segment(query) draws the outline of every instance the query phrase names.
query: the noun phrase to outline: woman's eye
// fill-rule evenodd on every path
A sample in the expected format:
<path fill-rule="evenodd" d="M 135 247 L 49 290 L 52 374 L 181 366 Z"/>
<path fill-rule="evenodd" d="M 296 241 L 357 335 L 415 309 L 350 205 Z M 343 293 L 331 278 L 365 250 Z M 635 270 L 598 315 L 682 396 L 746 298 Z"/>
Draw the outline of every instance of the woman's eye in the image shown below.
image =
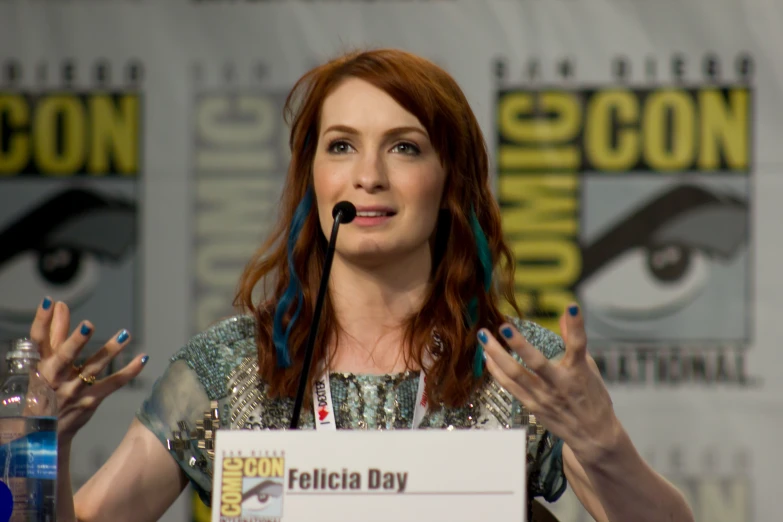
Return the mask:
<path fill-rule="evenodd" d="M 341 154 L 349 152 L 351 150 L 351 146 L 347 142 L 340 140 L 330 143 L 329 148 L 329 152 L 334 153 Z"/>
<path fill-rule="evenodd" d="M 341 140 L 337 140 L 330 143 L 328 149 L 329 152 L 335 154 L 343 154 L 351 152 L 355 150 L 347 141 Z M 406 142 L 402 142 L 393 146 L 391 150 L 392 152 L 411 155 L 416 155 L 420 153 L 420 149 L 412 143 Z"/>
<path fill-rule="evenodd" d="M 409 154 L 414 155 L 421 153 L 419 149 L 416 145 L 407 142 L 403 142 L 396 145 L 392 150 L 405 154 Z"/>

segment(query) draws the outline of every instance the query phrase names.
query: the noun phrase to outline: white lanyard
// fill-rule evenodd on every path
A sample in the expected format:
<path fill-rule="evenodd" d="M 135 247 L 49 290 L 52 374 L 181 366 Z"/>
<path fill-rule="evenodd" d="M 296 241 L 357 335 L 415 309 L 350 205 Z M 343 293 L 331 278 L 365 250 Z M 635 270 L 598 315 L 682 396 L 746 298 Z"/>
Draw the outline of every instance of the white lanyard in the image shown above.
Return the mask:
<path fill-rule="evenodd" d="M 315 382 L 313 390 L 313 400 L 315 417 L 316 429 L 321 430 L 336 430 L 335 415 L 330 387 L 329 373 L 325 370 Z M 426 377 L 423 369 L 420 374 L 413 419 L 413 429 L 418 428 L 427 411 L 428 399 L 425 389 L 426 387 Z"/>

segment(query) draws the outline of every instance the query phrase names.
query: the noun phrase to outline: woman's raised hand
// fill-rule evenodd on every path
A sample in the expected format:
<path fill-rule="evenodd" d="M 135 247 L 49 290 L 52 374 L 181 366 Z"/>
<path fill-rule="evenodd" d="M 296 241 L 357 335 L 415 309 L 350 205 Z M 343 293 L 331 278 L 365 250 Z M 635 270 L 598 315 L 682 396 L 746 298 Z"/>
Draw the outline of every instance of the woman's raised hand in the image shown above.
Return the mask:
<path fill-rule="evenodd" d="M 486 329 L 480 330 L 478 336 L 485 350 L 488 371 L 497 379 L 498 383 L 511 393 L 550 431 L 562 439 L 580 459 L 600 459 L 604 450 L 612 448 L 620 431 L 620 424 L 615 415 L 611 399 L 597 366 L 587 350 L 587 341 L 583 319 L 576 305 L 571 305 L 561 318 L 560 325 L 566 349 L 565 354 L 559 362 L 552 362 L 526 340 L 513 325 L 506 323 L 499 328 L 500 338 L 524 361 L 524 366 L 512 357 L 498 340 Z"/>
<path fill-rule="evenodd" d="M 41 357 L 38 367 L 41 374 L 56 392 L 58 400 L 58 436 L 62 442 L 70 441 L 76 433 L 91 417 L 96 409 L 106 397 L 125 385 L 140 373 L 148 359 L 147 355 L 137 357 L 119 371 L 102 379 L 96 378 L 129 343 L 131 335 L 125 330 L 120 331 L 79 367 L 74 366 L 74 362 L 91 337 L 94 330 L 93 324 L 88 321 L 81 321 L 71 333 L 70 311 L 63 302 L 54 302 L 47 296 L 38 308 L 29 336 L 40 345 Z"/>

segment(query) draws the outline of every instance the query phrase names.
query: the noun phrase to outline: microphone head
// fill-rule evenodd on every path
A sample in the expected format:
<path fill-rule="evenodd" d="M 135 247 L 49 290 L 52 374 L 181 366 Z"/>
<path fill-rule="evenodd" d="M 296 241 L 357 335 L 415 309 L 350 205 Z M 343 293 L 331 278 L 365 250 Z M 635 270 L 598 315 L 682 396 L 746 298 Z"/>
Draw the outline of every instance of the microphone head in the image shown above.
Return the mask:
<path fill-rule="evenodd" d="M 333 218 L 337 217 L 338 213 L 342 213 L 341 223 L 344 224 L 350 223 L 356 216 L 356 207 L 351 203 L 347 201 L 341 201 L 334 206 L 332 212 Z"/>

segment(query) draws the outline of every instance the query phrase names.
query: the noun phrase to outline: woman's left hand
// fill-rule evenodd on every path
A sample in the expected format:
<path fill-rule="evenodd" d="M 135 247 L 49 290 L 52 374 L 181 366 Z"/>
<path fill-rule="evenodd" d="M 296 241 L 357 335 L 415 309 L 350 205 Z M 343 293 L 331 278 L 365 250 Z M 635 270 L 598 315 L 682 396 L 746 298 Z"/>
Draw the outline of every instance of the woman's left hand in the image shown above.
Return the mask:
<path fill-rule="evenodd" d="M 511 349 L 519 355 L 526 366 L 519 364 L 487 329 L 479 330 L 479 339 L 484 347 L 487 368 L 501 386 L 513 394 L 540 423 L 566 443 L 580 460 L 590 461 L 601 458 L 605 452 L 613 447 L 622 429 L 614 413 L 611 399 L 595 362 L 587 353 L 587 342 L 583 319 L 576 305 L 571 305 L 559 321 L 566 348 L 565 354 L 556 364 L 550 361 L 524 338 L 513 325 L 506 323 L 499 328 L 500 336 Z"/>

